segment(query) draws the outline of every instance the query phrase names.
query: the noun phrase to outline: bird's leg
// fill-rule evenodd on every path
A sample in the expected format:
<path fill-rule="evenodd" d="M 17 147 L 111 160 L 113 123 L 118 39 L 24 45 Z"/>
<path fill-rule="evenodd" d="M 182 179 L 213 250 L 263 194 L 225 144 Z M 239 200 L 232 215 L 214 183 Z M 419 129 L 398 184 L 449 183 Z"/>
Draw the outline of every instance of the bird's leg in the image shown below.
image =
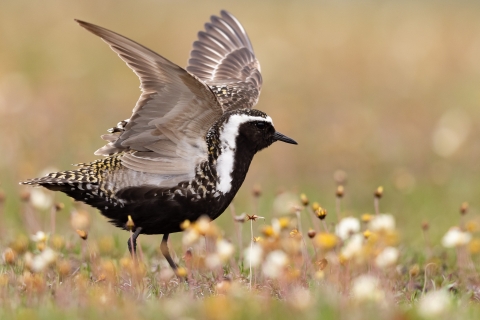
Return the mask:
<path fill-rule="evenodd" d="M 169 234 L 167 233 L 163 235 L 163 237 L 160 248 L 162 253 L 173 270 L 176 272 L 178 268 L 177 264 L 174 262 L 170 255 L 167 242 L 168 240 Z"/>
<path fill-rule="evenodd" d="M 141 232 L 142 228 L 141 227 L 137 227 L 135 230 L 135 231 L 128 240 L 127 243 L 129 251 L 133 258 L 136 252 L 136 248 L 137 244 L 136 241 Z"/>

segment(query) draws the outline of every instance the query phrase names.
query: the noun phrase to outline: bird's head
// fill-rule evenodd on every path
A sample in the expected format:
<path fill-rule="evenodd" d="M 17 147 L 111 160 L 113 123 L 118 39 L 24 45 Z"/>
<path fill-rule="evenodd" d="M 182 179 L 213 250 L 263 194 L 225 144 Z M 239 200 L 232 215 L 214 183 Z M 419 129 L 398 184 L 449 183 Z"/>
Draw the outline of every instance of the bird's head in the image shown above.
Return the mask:
<path fill-rule="evenodd" d="M 290 138 L 276 131 L 271 118 L 261 111 L 253 109 L 238 109 L 224 114 L 224 120 L 220 136 L 223 145 L 235 148 L 237 141 L 248 147 L 250 149 L 255 153 L 269 146 L 276 141 L 281 141 L 292 144 L 297 144 L 297 142 Z"/>

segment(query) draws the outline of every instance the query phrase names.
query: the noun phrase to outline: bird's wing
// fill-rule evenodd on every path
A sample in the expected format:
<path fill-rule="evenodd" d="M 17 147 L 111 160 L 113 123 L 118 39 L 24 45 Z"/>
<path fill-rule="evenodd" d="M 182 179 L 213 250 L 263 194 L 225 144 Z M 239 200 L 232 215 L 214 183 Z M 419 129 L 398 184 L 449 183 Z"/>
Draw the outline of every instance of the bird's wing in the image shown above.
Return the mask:
<path fill-rule="evenodd" d="M 99 155 L 109 155 L 123 151 L 122 164 L 133 170 L 163 175 L 176 181 L 183 176 L 187 178 L 195 176 L 195 168 L 198 163 L 207 159 L 208 153 L 205 137 L 208 130 L 212 125 L 223 113 L 222 108 L 211 90 L 201 81 L 183 69 L 152 51 L 137 43 L 116 33 L 92 24 L 81 21 L 76 21 L 84 28 L 102 38 L 137 75 L 140 80 L 142 93 L 134 109 L 131 118 L 119 124 L 122 128 L 114 127 L 110 134 L 103 136 L 109 143 L 95 152 Z"/>
<path fill-rule="evenodd" d="M 241 108 L 252 108 L 258 101 L 262 83 L 262 78 L 260 70 L 260 65 L 254 54 L 253 49 L 247 34 L 238 20 L 228 12 L 221 10 L 221 16 L 212 16 L 211 21 L 205 24 L 205 31 L 198 32 L 198 40 L 194 42 L 186 70 L 198 77 L 211 87 L 225 111 Z"/>

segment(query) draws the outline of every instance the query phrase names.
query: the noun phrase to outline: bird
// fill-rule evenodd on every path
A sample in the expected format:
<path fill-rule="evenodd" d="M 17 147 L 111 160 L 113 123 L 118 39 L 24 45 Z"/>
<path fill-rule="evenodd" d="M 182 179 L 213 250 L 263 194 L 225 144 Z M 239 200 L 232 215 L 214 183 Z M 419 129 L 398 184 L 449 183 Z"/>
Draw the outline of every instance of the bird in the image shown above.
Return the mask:
<path fill-rule="evenodd" d="M 161 251 L 173 270 L 177 272 L 178 266 L 171 257 L 168 247 L 169 234 L 182 231 L 181 224 L 187 220 L 192 222 L 205 215 L 214 220 L 226 210 L 244 181 L 254 155 L 277 141 L 293 144 L 298 142 L 275 130 L 271 117 L 259 110 L 253 109 L 258 101 L 262 84 L 260 66 L 246 31 L 237 19 L 227 11 L 222 10 L 219 16 L 212 15 L 204 30 L 199 32 L 185 69 L 138 43 L 108 29 L 80 20 L 75 20 L 79 25 L 102 39 L 134 72 L 140 80 L 141 95 L 134 108 L 130 118 L 120 122 L 101 137 L 108 143 L 96 151 L 95 155 L 103 157 L 92 162 L 77 164 L 78 169 L 51 173 L 45 176 L 24 181 L 19 184 L 44 187 L 50 190 L 62 192 L 75 199 L 96 208 L 114 225 L 122 229 L 133 231 L 127 243 L 130 254 L 135 255 L 136 241 L 140 234 L 162 234 Z"/>

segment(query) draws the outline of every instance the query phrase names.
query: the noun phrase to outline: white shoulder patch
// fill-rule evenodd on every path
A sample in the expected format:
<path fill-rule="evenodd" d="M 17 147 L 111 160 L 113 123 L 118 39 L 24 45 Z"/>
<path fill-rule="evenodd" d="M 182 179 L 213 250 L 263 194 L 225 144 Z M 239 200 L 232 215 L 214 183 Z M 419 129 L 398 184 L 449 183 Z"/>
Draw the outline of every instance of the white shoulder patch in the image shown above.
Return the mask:
<path fill-rule="evenodd" d="M 217 160 L 216 169 L 219 178 L 219 182 L 217 182 L 217 190 L 223 193 L 226 193 L 230 191 L 232 178 L 231 174 L 233 170 L 235 152 L 236 148 L 236 139 L 238 135 L 240 125 L 250 121 L 263 121 L 273 123 L 271 118 L 268 115 L 267 118 L 246 115 L 244 114 L 239 114 L 237 115 L 232 115 L 224 125 L 223 130 L 220 134 L 221 153 Z"/>

